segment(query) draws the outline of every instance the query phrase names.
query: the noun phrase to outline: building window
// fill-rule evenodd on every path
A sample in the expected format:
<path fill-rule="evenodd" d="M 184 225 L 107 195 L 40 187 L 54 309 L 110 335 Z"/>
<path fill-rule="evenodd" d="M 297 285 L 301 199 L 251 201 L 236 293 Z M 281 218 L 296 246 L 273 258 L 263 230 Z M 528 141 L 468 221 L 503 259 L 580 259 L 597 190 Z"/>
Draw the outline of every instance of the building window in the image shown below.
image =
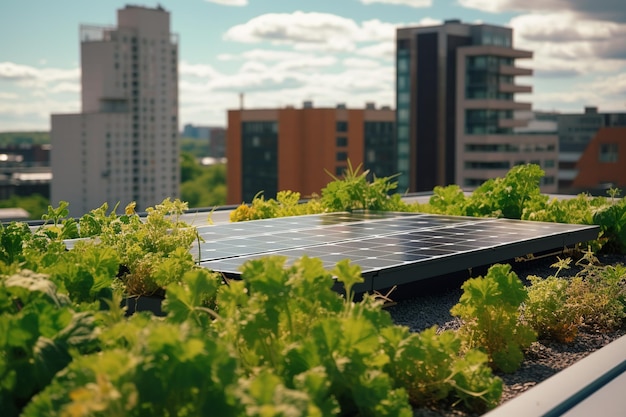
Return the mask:
<path fill-rule="evenodd" d="M 606 163 L 614 163 L 618 161 L 618 143 L 605 143 L 600 145 L 599 154 L 599 162 Z"/>
<path fill-rule="evenodd" d="M 337 152 L 336 155 L 336 161 L 347 161 L 348 157 L 348 156 L 347 152 Z"/>
<path fill-rule="evenodd" d="M 337 121 L 336 124 L 336 131 L 339 132 L 347 132 L 348 130 L 348 122 L 346 121 Z"/>
<path fill-rule="evenodd" d="M 493 161 L 489 162 L 473 161 L 465 161 L 465 169 L 493 170 L 499 170 L 510 169 L 510 161 Z"/>
<path fill-rule="evenodd" d="M 348 138 L 346 137 L 337 137 L 336 140 L 336 146 L 339 147 L 346 147 L 348 143 Z"/>

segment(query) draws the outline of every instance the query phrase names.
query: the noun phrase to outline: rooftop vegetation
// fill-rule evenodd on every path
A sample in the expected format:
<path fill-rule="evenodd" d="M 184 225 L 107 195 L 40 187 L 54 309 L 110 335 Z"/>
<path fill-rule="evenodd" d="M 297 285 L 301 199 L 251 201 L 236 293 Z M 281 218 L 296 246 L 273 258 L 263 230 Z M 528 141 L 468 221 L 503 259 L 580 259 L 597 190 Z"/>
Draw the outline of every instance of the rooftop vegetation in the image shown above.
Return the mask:
<path fill-rule="evenodd" d="M 283 190 L 275 200 L 258 196 L 251 204 L 238 207 L 231 215 L 232 221 L 329 211 L 368 209 L 493 216 L 599 224 L 602 232 L 577 261 L 584 269 L 571 278 L 563 275 L 573 260 L 566 258 L 556 263 L 554 277 L 531 277 L 531 285 L 525 286 L 508 265 L 493 265 L 484 276 L 472 278 L 463 285 L 463 294 L 451 312 L 463 323 L 459 331 L 431 329 L 416 333 L 394 323 L 383 306 L 388 296 L 368 293 L 356 302 L 352 288 L 362 280 L 360 268 L 345 260 L 326 271 L 318 259 L 304 257 L 289 266 L 280 255 L 245 263 L 241 280 L 233 281 L 196 265 L 191 247 L 199 238 L 196 230 L 180 220 L 188 205 L 167 199 L 148 210 L 146 218 L 139 218 L 132 203 L 120 213 L 106 204 L 78 219 L 68 218 L 67 204 L 51 207 L 43 217 L 47 223 L 33 231 L 24 222 L 3 225 L 0 231 L 0 404 L 4 416 L 208 416 L 411 416 L 413 407 L 443 403 L 479 412 L 498 406 L 503 384 L 493 371 L 515 372 L 527 348 L 538 336 L 572 340 L 580 328 L 589 327 L 605 332 L 623 325 L 626 294 L 624 265 L 598 266 L 593 251 L 624 251 L 625 202 L 615 195 L 591 198 L 583 195 L 568 201 L 550 200 L 537 190 L 541 172 L 537 166 L 515 167 L 506 177 L 492 180 L 467 197 L 455 186 L 435 189 L 429 204 L 408 204 L 394 193 L 393 177 L 367 180 L 367 173 L 350 167 L 343 178 L 334 178 L 318 197 L 299 205 L 299 194 Z M 127 317 L 124 299 L 150 294 L 163 297 L 164 318 L 142 311 Z M 345 286 L 344 296 L 332 290 L 334 277 Z M 77 238 L 72 249 L 66 250 L 67 240 Z"/>

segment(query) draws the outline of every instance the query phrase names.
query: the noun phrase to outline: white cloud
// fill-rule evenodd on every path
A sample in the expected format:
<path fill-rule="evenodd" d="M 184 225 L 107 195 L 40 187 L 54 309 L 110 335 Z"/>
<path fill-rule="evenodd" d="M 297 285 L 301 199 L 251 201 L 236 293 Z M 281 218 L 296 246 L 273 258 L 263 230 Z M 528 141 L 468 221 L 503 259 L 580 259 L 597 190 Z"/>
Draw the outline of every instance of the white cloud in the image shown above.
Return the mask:
<path fill-rule="evenodd" d="M 530 50 L 534 52 L 533 66 L 537 77 L 577 76 L 595 72 L 599 73 L 616 71 L 623 65 L 626 58 L 626 45 L 623 41 L 626 37 L 626 25 L 585 19 L 568 12 L 533 14 L 520 15 L 512 19 L 509 24 L 513 29 L 515 39 L 514 43 L 517 48 Z"/>
<path fill-rule="evenodd" d="M 462 7 L 470 8 L 492 13 L 496 13 L 516 11 L 529 12 L 561 12 L 568 11 L 580 16 L 602 20 L 626 22 L 626 9 L 623 0 L 457 0 Z"/>
<path fill-rule="evenodd" d="M 237 54 L 222 54 L 218 55 L 218 59 L 222 61 L 250 60 L 265 61 L 269 61 L 273 62 L 283 60 L 295 60 L 305 58 L 312 55 L 300 52 L 280 50 L 260 49 L 253 49 Z"/>
<path fill-rule="evenodd" d="M 377 68 L 381 66 L 380 62 L 375 60 L 370 59 L 358 58 L 347 58 L 342 61 L 343 66 L 347 68 Z"/>
<path fill-rule="evenodd" d="M 41 86 L 50 83 L 68 81 L 79 82 L 80 78 L 80 70 L 77 68 L 68 70 L 64 69 L 48 68 L 41 69 L 29 66 L 16 64 L 12 62 L 0 62 L 0 80 L 15 82 L 22 85 Z"/>
<path fill-rule="evenodd" d="M 214 69 L 211 65 L 203 64 L 191 64 L 185 61 L 181 61 L 179 64 L 179 72 L 181 76 L 191 76 L 199 78 L 210 78 L 208 79 L 219 77 L 220 73 Z"/>
<path fill-rule="evenodd" d="M 590 82 L 571 83 L 571 88 L 550 91 L 544 90 L 537 93 L 533 94 L 533 109 L 550 110 L 554 109 L 564 112 L 570 112 L 581 113 L 584 106 L 593 106 L 598 107 L 601 112 L 626 112 L 626 100 L 624 100 L 626 93 L 626 78 L 618 76 L 613 76 L 604 78 L 598 78 Z"/>
<path fill-rule="evenodd" d="M 590 84 L 587 89 L 590 90 L 600 98 L 604 98 L 605 100 L 614 101 L 616 105 L 615 109 L 620 108 L 622 112 L 626 111 L 626 66 L 623 67 L 614 75 L 599 77 Z"/>
<path fill-rule="evenodd" d="M 61 82 L 61 83 L 54 85 L 46 90 L 50 93 L 76 93 L 77 95 L 81 93 L 81 87 L 79 83 Z"/>
<path fill-rule="evenodd" d="M 0 62 L 0 79 L 23 80 L 29 80 L 37 78 L 37 70 L 32 67 L 17 64 L 10 62 Z"/>
<path fill-rule="evenodd" d="M 19 97 L 19 95 L 15 93 L 8 93 L 0 91 L 0 100 L 4 100 L 15 99 Z"/>
<path fill-rule="evenodd" d="M 249 5 L 247 0 L 204 0 L 207 2 L 214 3 L 227 6 L 236 6 L 240 7 Z"/>
<path fill-rule="evenodd" d="M 297 43 L 326 43 L 336 38 L 348 36 L 352 37 L 359 29 L 357 24 L 352 20 L 331 14 L 314 12 L 308 13 L 297 11 L 291 14 L 283 13 L 271 13 L 258 16 L 241 25 L 237 25 L 229 29 L 225 35 L 225 39 L 239 42 L 250 43 L 268 41 L 276 44 Z"/>
<path fill-rule="evenodd" d="M 376 3 L 396 5 L 400 5 L 418 8 L 430 7 L 432 4 L 432 0 L 359 0 L 364 4 L 372 4 Z"/>
<path fill-rule="evenodd" d="M 291 45 L 297 50 L 321 50 L 339 52 L 349 52 L 355 50 L 357 43 L 368 42 L 377 42 L 394 39 L 396 25 L 383 22 L 377 19 L 365 21 L 360 24 L 351 19 L 332 14 L 324 13 L 296 11 L 292 13 L 271 13 L 258 16 L 245 23 L 231 27 L 223 37 L 227 40 L 245 43 L 253 43 L 268 42 L 274 45 Z"/>
<path fill-rule="evenodd" d="M 385 60 L 392 64 L 395 56 L 395 41 L 387 41 L 367 46 L 358 49 L 354 52 L 358 55 L 367 57 L 372 58 L 376 58 Z"/>
<path fill-rule="evenodd" d="M 0 121 L 3 129 L 8 130 L 39 129 L 49 129 L 50 113 L 56 113 L 75 112 L 79 110 L 80 84 L 80 70 L 76 68 L 72 69 L 40 68 L 8 62 L 0 62 L 0 88 L 5 91 L 0 97 Z"/>

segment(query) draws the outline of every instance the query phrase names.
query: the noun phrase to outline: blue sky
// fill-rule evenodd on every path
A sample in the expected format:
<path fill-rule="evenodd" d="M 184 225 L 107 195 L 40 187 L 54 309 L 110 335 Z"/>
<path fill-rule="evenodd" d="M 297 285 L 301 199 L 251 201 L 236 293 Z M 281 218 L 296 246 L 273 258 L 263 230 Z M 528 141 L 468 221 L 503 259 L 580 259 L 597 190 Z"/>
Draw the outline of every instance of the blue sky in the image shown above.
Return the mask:
<path fill-rule="evenodd" d="M 362 108 L 367 101 L 394 106 L 394 40 L 396 27 L 437 24 L 447 19 L 457 18 L 468 23 L 482 22 L 514 27 L 515 47 L 534 51 L 534 58 L 517 64 L 535 69 L 535 76 L 518 81 L 533 86 L 533 94 L 519 94 L 518 101 L 532 102 L 535 110 L 581 112 L 584 106 L 598 106 L 601 111 L 626 111 L 626 9 L 622 0 L 163 0 L 130 2 L 152 8 L 160 4 L 171 13 L 171 28 L 180 38 L 180 124 L 226 125 L 226 109 L 239 107 L 239 92 L 245 92 L 245 104 L 247 108 L 298 106 L 305 100 L 312 100 L 316 106 L 332 106 L 345 102 L 349 107 Z M 79 26 L 83 24 L 106 26 L 116 24 L 116 11 L 128 3 L 114 0 L 1 0 L 0 8 L 0 131 L 49 129 L 51 113 L 74 113 L 80 111 Z"/>

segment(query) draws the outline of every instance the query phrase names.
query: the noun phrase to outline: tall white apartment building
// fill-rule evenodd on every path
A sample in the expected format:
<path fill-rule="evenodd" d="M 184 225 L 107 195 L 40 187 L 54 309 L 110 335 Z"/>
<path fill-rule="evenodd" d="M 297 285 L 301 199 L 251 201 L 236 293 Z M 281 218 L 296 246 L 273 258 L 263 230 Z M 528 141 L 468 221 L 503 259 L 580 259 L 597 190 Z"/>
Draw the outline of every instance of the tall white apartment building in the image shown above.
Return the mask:
<path fill-rule="evenodd" d="M 70 216 L 79 216 L 107 202 L 111 208 L 119 202 L 122 207 L 133 201 L 137 203 L 137 211 L 159 203 L 166 197 L 178 198 L 180 177 L 178 131 L 178 36 L 170 32 L 170 13 L 159 7 L 155 9 L 135 6 L 127 6 L 117 11 L 118 27 L 81 26 L 82 112 L 78 114 L 52 114 L 51 119 L 51 165 L 53 176 L 51 188 L 51 204 L 57 205 L 60 200 L 69 201 Z"/>

